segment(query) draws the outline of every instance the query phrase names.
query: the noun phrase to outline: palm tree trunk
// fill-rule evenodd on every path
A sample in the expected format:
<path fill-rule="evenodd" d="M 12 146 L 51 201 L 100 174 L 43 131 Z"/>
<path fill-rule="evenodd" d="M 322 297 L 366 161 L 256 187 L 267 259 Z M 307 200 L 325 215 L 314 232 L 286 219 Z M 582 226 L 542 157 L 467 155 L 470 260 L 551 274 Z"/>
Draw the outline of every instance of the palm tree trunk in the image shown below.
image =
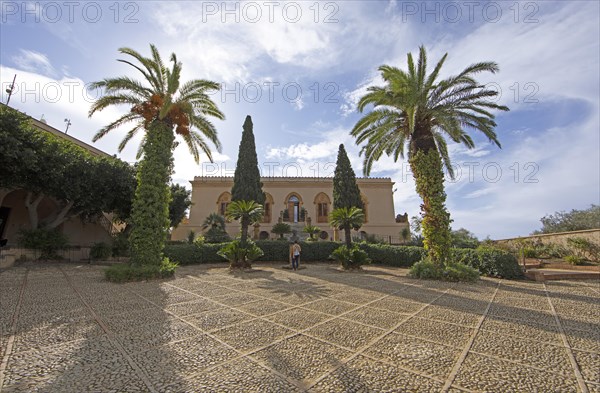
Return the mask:
<path fill-rule="evenodd" d="M 348 248 L 349 250 L 352 246 L 351 239 L 351 229 L 349 225 L 348 225 L 344 227 L 345 239 L 346 245 Z"/>
<path fill-rule="evenodd" d="M 145 143 L 143 147 L 144 156 L 139 165 L 137 176 L 137 187 L 134 198 L 132 215 L 133 227 L 130 237 L 131 251 L 131 263 L 139 265 L 160 265 L 169 223 L 168 209 L 170 198 L 170 192 L 168 184 L 172 168 L 172 153 L 174 134 L 170 125 L 158 120 L 152 123 L 147 130 Z"/>
<path fill-rule="evenodd" d="M 423 201 L 421 208 L 423 216 L 422 227 L 422 231 L 424 238 L 424 247 L 428 250 L 429 256 L 433 262 L 441 266 L 446 264 L 449 256 L 450 248 L 450 215 L 445 207 L 446 195 L 444 188 L 444 176 L 442 168 L 442 162 L 438 152 L 434 149 L 430 149 L 425 151 L 419 150 L 413 153 L 409 162 L 415 179 L 417 192 L 421 197 Z"/>

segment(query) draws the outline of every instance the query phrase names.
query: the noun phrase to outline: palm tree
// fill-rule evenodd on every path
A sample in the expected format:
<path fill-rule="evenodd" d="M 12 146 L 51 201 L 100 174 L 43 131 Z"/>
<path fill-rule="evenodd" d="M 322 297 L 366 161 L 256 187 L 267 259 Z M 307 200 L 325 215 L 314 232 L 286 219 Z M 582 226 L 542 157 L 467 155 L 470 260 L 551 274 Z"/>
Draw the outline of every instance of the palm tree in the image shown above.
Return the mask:
<path fill-rule="evenodd" d="M 222 216 L 216 213 L 212 213 L 207 216 L 202 225 L 202 229 L 205 230 L 208 228 L 211 228 L 216 230 L 218 229 L 224 231 L 225 231 L 225 224 L 226 226 L 225 220 Z"/>
<path fill-rule="evenodd" d="M 329 224 L 340 229 L 340 230 L 344 230 L 345 236 L 345 242 L 348 249 L 350 249 L 352 245 L 351 238 L 351 229 L 353 228 L 356 230 L 360 228 L 364 222 L 365 216 L 362 209 L 354 207 L 347 208 L 346 206 L 342 208 L 338 208 L 333 210 L 330 215 L 329 220 Z"/>
<path fill-rule="evenodd" d="M 321 230 L 319 227 L 312 225 L 308 225 L 303 228 L 303 232 L 309 234 L 311 240 L 314 240 L 314 235 L 319 234 Z"/>
<path fill-rule="evenodd" d="M 277 223 L 272 226 L 271 232 L 280 235 L 279 239 L 282 240 L 284 239 L 284 235 L 292 232 L 291 226 L 289 224 L 281 222 L 282 223 Z"/>
<path fill-rule="evenodd" d="M 260 221 L 264 213 L 263 207 L 259 204 L 253 201 L 239 200 L 241 201 L 234 201 L 229 204 L 226 211 L 226 218 L 233 220 L 239 220 L 241 225 L 241 236 L 240 241 L 242 247 L 246 246 L 248 234 L 248 227 L 252 224 Z"/>
<path fill-rule="evenodd" d="M 89 113 L 90 117 L 95 113 L 113 105 L 129 105 L 130 111 L 99 130 L 92 140 L 96 141 L 108 133 L 132 121 L 135 126 L 126 134 L 119 147 L 119 152 L 142 129 L 145 133 L 138 151 L 138 158 L 143 157 L 139 165 L 137 187 L 134 199 L 132 215 L 133 228 L 130 237 L 133 264 L 159 264 L 162 260 L 166 229 L 168 225 L 168 205 L 170 197 L 167 183 L 171 174 L 175 134 L 182 136 L 197 163 L 202 150 L 212 162 L 212 155 L 206 140 L 210 141 L 219 151 L 221 147 L 216 129 L 206 116 L 212 116 L 222 120 L 224 115 L 206 93 L 220 89 L 218 83 L 206 80 L 191 80 L 180 86 L 180 76 L 182 65 L 172 53 L 170 59 L 173 65 L 170 69 L 165 67 L 157 49 L 154 45 L 150 45 L 152 57 L 148 58 L 129 48 L 120 48 L 119 52 L 133 58 L 139 65 L 135 64 L 128 60 L 117 60 L 134 68 L 142 74 L 144 78 L 142 82 L 126 77 L 109 78 L 90 84 L 90 89 L 104 89 L 103 95 L 92 104 Z"/>
<path fill-rule="evenodd" d="M 450 175 L 454 176 L 447 148 L 447 139 L 473 148 L 475 144 L 465 129 L 480 131 L 492 142 L 501 147 L 494 129 L 496 125 L 491 110 L 508 111 L 507 107 L 496 104 L 489 99 L 497 95 L 496 91 L 487 89 L 475 80 L 475 75 L 482 72 L 496 73 L 499 69 L 495 62 L 480 62 L 469 66 L 457 75 L 438 81 L 438 76 L 447 56 L 443 56 L 428 76 L 426 49 L 421 45 L 417 65 L 413 60 L 412 54 L 408 53 L 408 72 L 388 65 L 378 67 L 386 86 L 380 87 L 370 87 L 357 106 L 361 113 L 371 103 L 375 109 L 359 120 L 351 132 L 358 145 L 365 143 L 361 150 L 365 175 L 369 175 L 373 164 L 385 153 L 395 159 L 403 158 L 408 145 L 408 158 L 416 184 L 417 192 L 422 198 L 423 233 L 430 256 L 434 262 L 444 264 L 448 257 L 450 245 L 450 216 L 446 209 L 443 170 L 444 165 Z"/>

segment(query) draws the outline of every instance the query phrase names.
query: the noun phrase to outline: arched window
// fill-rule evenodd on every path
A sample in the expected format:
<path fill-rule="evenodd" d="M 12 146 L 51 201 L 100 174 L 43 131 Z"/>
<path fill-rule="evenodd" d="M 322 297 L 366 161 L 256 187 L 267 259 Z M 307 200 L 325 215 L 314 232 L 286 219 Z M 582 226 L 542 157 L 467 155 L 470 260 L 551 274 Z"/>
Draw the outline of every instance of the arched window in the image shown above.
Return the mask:
<path fill-rule="evenodd" d="M 274 202 L 273 198 L 270 193 L 265 193 L 264 213 L 262 221 L 262 223 L 271 223 L 272 219 L 272 213 Z"/>
<path fill-rule="evenodd" d="M 225 214 L 227 207 L 231 201 L 231 194 L 228 192 L 224 192 L 218 197 L 217 204 L 217 211 L 219 215 L 225 216 Z"/>
<path fill-rule="evenodd" d="M 315 198 L 314 202 L 316 210 L 316 223 L 328 223 L 328 216 L 330 211 L 331 203 L 330 198 L 325 193 L 321 192 Z"/>

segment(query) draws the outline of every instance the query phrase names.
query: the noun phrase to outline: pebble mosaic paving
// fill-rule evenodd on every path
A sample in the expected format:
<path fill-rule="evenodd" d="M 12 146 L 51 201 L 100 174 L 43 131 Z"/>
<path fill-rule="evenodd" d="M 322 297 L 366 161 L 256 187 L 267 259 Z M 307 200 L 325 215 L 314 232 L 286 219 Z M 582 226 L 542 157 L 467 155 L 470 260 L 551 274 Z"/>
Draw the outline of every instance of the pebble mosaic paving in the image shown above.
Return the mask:
<path fill-rule="evenodd" d="M 185 266 L 179 269 L 174 279 L 116 285 L 103 280 L 102 266 L 68 264 L 26 264 L 0 272 L 0 392 L 399 392 L 600 392 L 600 283 L 596 281 L 559 281 L 546 283 L 484 279 L 475 284 L 459 284 L 409 279 L 403 269 L 370 266 L 359 272 L 342 272 L 332 265 L 314 264 L 295 272 L 275 265 L 258 265 L 250 272 L 230 272 L 222 265 Z"/>

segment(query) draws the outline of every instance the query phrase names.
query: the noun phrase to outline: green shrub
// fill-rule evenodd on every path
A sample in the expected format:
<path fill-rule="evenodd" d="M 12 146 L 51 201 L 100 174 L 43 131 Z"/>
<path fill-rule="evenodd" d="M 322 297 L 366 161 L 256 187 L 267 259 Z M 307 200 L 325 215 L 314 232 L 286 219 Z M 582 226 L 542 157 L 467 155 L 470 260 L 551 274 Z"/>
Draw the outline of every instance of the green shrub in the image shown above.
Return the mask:
<path fill-rule="evenodd" d="M 227 259 L 230 263 L 230 267 L 235 268 L 240 267 L 245 268 L 250 267 L 252 261 L 253 261 L 264 255 L 264 253 L 252 240 L 247 240 L 245 247 L 240 240 L 235 240 L 222 246 L 222 248 L 216 253 L 220 256 Z"/>
<path fill-rule="evenodd" d="M 204 236 L 204 241 L 207 243 L 223 243 L 231 241 L 231 238 L 226 231 L 219 227 L 210 227 Z"/>
<path fill-rule="evenodd" d="M 360 249 L 357 245 L 353 245 L 352 248 L 349 248 L 345 245 L 340 246 L 332 252 L 331 257 L 340 263 L 344 269 L 359 269 L 362 265 L 367 264 L 371 262 L 366 252 Z"/>
<path fill-rule="evenodd" d="M 536 258 L 538 257 L 538 253 L 536 248 L 530 247 L 524 247 L 522 250 L 523 256 L 526 258 Z"/>
<path fill-rule="evenodd" d="M 574 254 L 580 259 L 587 259 L 596 262 L 600 261 L 600 246 L 585 238 L 579 237 L 572 238 L 568 238 L 567 243 L 573 250 Z"/>
<path fill-rule="evenodd" d="M 108 281 L 117 282 L 122 282 L 148 280 L 155 279 L 172 277 L 174 274 L 178 264 L 171 262 L 168 258 L 164 258 L 160 265 L 144 265 L 116 264 L 105 269 L 105 277 Z"/>
<path fill-rule="evenodd" d="M 422 247 L 408 246 L 394 246 L 383 244 L 361 244 L 360 248 L 366 251 L 370 259 L 376 264 L 380 264 L 388 266 L 403 267 L 409 267 L 422 259 L 426 256 L 426 252 Z"/>
<path fill-rule="evenodd" d="M 569 250 L 564 246 L 558 244 L 550 243 L 548 244 L 542 244 L 537 246 L 537 257 L 545 259 L 550 258 L 562 258 L 569 254 Z"/>
<path fill-rule="evenodd" d="M 106 243 L 102 242 L 96 242 L 98 243 L 93 243 L 90 249 L 90 258 L 96 260 L 105 260 L 112 256 L 112 247 Z"/>
<path fill-rule="evenodd" d="M 127 235 L 125 232 L 119 232 L 113 236 L 112 247 L 112 255 L 115 257 L 129 257 L 129 243 Z"/>
<path fill-rule="evenodd" d="M 485 246 L 481 246 L 476 249 L 452 249 L 451 254 L 451 260 L 455 263 L 461 263 L 479 270 L 482 274 L 487 276 L 505 278 L 509 279 L 521 277 L 523 274 L 521 269 L 515 256 L 507 251 L 492 247 Z"/>
<path fill-rule="evenodd" d="M 193 244 L 193 243 L 195 239 L 195 232 L 191 230 L 190 230 L 188 234 L 187 239 L 188 244 Z"/>
<path fill-rule="evenodd" d="M 224 244 L 213 244 L 205 243 L 201 245 L 191 244 L 169 245 L 166 246 L 163 252 L 165 256 L 181 265 L 213 263 L 220 262 L 224 262 L 227 260 L 216 254 L 223 245 Z"/>
<path fill-rule="evenodd" d="M 427 279 L 441 279 L 442 275 L 442 269 L 437 265 L 429 260 L 425 259 L 416 263 L 411 267 L 409 272 L 409 276 L 416 278 Z"/>
<path fill-rule="evenodd" d="M 564 260 L 568 263 L 572 265 L 580 265 L 583 263 L 584 259 L 578 256 L 574 255 L 568 255 L 564 257 Z"/>
<path fill-rule="evenodd" d="M 281 222 L 283 223 L 277 223 L 272 227 L 271 232 L 279 235 L 279 239 L 284 239 L 284 235 L 292 232 L 291 226 L 289 224 L 285 223 Z M 284 212 L 284 215 L 286 211 L 287 213 L 287 208 Z"/>
<path fill-rule="evenodd" d="M 26 229 L 19 230 L 18 239 L 18 244 L 24 248 L 37 250 L 41 252 L 40 259 L 61 259 L 57 252 L 68 247 L 68 238 L 61 232 L 57 230 L 39 229 L 28 230 Z"/>
<path fill-rule="evenodd" d="M 326 241 L 321 242 L 301 242 L 300 245 L 302 249 L 300 259 L 304 262 L 322 262 L 326 261 L 331 260 L 330 256 L 334 250 L 340 246 L 340 243 L 336 242 Z M 289 243 L 287 246 L 285 260 L 289 260 Z"/>
<path fill-rule="evenodd" d="M 411 277 L 423 279 L 434 279 L 448 281 L 462 281 L 473 282 L 479 279 L 480 272 L 475 268 L 459 263 L 451 263 L 443 267 L 439 266 L 428 259 L 425 259 L 412 266 L 409 273 Z"/>

